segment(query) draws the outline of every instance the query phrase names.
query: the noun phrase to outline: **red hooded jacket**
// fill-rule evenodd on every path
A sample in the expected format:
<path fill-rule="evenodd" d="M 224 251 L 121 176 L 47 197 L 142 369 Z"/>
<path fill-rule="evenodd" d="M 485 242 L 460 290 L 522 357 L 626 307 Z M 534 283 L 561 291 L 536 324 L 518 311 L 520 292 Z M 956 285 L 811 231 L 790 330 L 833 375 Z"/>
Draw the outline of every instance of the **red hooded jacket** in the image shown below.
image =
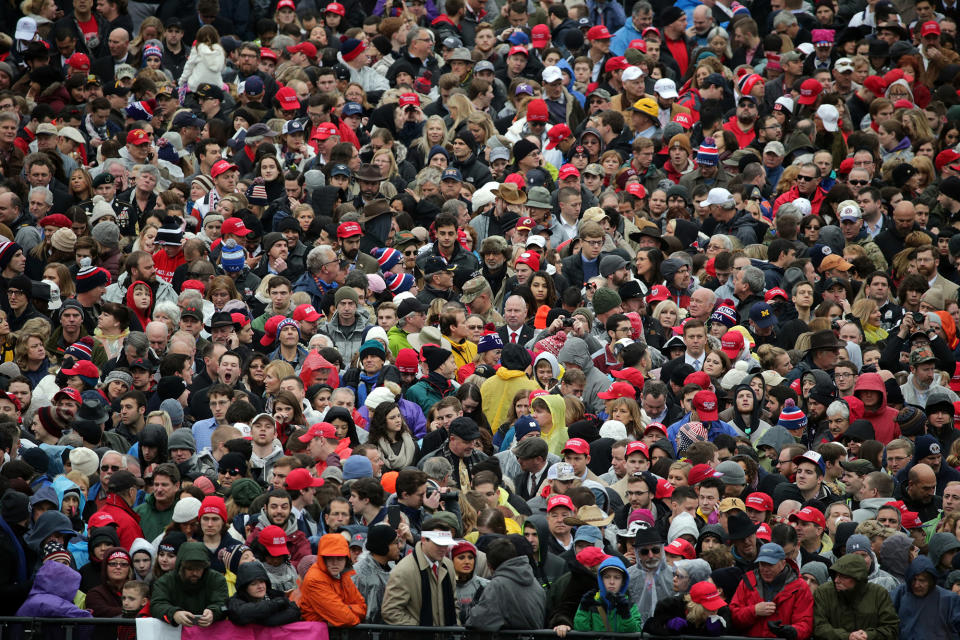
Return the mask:
<path fill-rule="evenodd" d="M 796 573 L 773 598 L 777 611 L 769 616 L 759 618 L 756 614 L 755 605 L 765 600 L 757 589 L 757 574 L 755 570 L 744 575 L 730 603 L 733 624 L 742 634 L 753 638 L 764 637 L 769 638 L 776 637 L 766 624 L 777 620 L 785 626 L 792 626 L 797 632 L 797 640 L 805 640 L 811 637 L 813 629 L 813 596 L 807 584 L 800 577 L 795 563 L 788 561 L 787 567 Z"/>
<path fill-rule="evenodd" d="M 879 407 L 874 410 L 864 407 L 863 419 L 869 420 L 873 425 L 876 439 L 884 445 L 901 436 L 900 429 L 895 420 L 898 414 L 897 410 L 887 405 L 886 389 L 883 381 L 878 373 L 866 373 L 859 376 L 854 391 L 855 396 L 863 400 L 861 393 L 865 391 L 878 391 L 881 395 L 881 401 Z"/>

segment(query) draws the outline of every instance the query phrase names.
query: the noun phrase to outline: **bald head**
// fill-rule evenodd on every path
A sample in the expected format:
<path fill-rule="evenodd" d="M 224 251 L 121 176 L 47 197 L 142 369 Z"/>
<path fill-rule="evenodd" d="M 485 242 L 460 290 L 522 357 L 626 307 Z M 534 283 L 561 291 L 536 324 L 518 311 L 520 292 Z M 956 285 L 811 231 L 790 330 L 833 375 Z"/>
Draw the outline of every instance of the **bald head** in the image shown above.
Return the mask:
<path fill-rule="evenodd" d="M 910 469 L 908 476 L 908 493 L 913 500 L 925 502 L 929 502 L 934 495 L 937 487 L 937 480 L 936 475 L 932 467 L 924 463 L 919 463 Z"/>
<path fill-rule="evenodd" d="M 158 355 L 162 355 L 166 351 L 169 335 L 168 327 L 164 322 L 158 321 L 150 321 L 145 328 L 145 332 L 151 347 Z"/>
<path fill-rule="evenodd" d="M 116 60 L 121 60 L 127 55 L 130 36 L 128 32 L 122 28 L 116 28 L 109 33 L 108 40 L 108 47 L 112 57 Z"/>

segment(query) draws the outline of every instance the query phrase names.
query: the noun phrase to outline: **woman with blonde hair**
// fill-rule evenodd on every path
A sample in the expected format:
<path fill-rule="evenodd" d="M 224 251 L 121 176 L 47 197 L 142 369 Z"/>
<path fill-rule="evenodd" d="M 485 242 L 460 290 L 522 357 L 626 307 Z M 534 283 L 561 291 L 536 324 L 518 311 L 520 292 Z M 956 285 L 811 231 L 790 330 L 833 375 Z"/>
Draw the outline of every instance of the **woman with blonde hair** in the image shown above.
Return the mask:
<path fill-rule="evenodd" d="M 778 181 L 775 190 L 777 195 L 781 195 L 794 187 L 796 183 L 800 168 L 795 165 L 790 165 L 784 169 L 779 180 Z"/>
<path fill-rule="evenodd" d="M 21 373 L 29 379 L 33 387 L 37 386 L 44 377 L 48 374 L 52 364 L 51 358 L 45 346 L 45 342 L 49 335 L 37 330 L 25 330 L 20 331 L 17 335 L 17 341 L 14 351 L 14 361 L 20 369 Z"/>
<path fill-rule="evenodd" d="M 388 181 L 395 186 L 398 192 L 402 192 L 406 188 L 407 184 L 399 174 L 398 165 L 395 156 L 390 148 L 381 148 L 374 152 L 370 162 L 379 169 L 384 180 Z"/>
<path fill-rule="evenodd" d="M 936 174 L 932 160 L 927 155 L 915 155 L 910 163 L 917 171 L 916 175 L 918 182 L 914 194 L 918 195 L 924 191 L 928 186 L 935 183 L 936 179 Z M 909 195 L 908 198 L 912 199 L 915 195 Z"/>
<path fill-rule="evenodd" d="M 488 139 L 497 135 L 496 129 L 489 115 L 480 111 L 476 111 L 467 116 L 466 125 L 468 129 L 475 138 L 480 149 L 485 146 Z"/>
<path fill-rule="evenodd" d="M 449 132 L 444 117 L 437 115 L 430 115 L 425 122 L 422 135 L 412 143 L 409 149 L 408 158 L 418 172 L 427 165 L 431 149 L 438 146 L 442 147 L 446 144 Z"/>
<path fill-rule="evenodd" d="M 38 36 L 39 34 L 43 40 L 47 40 L 57 16 L 58 8 L 54 0 L 23 0 L 20 4 L 20 11 L 26 17 L 32 18 L 36 23 Z"/>
<path fill-rule="evenodd" d="M 608 401 L 607 410 L 609 419 L 619 421 L 625 425 L 628 436 L 635 440 L 642 439 L 644 427 L 640 407 L 635 399 L 626 397 L 622 397 Z"/>
<path fill-rule="evenodd" d="M 447 100 L 447 106 L 449 114 L 445 120 L 448 126 L 448 141 L 453 143 L 453 136 L 467 121 L 468 117 L 476 111 L 470 100 L 463 94 L 454 94 Z"/>
<path fill-rule="evenodd" d="M 264 372 L 264 410 L 269 413 L 273 413 L 273 407 L 276 396 L 281 391 L 280 386 L 281 381 L 286 377 L 295 375 L 295 371 L 292 365 L 282 360 L 275 360 L 266 365 Z"/>
<path fill-rule="evenodd" d="M 888 332 L 881 327 L 882 316 L 875 301 L 869 298 L 864 298 L 854 302 L 851 309 L 851 313 L 859 320 L 865 338 L 870 344 L 875 344 L 884 340 L 888 337 Z"/>
<path fill-rule="evenodd" d="M 671 300 L 663 300 L 655 306 L 652 316 L 654 321 L 652 324 L 653 331 L 662 338 L 664 343 L 673 336 L 672 328 L 678 325 L 680 321 L 680 312 L 679 308 L 675 302 Z"/>
<path fill-rule="evenodd" d="M 146 425 L 154 424 L 162 426 L 168 435 L 172 434 L 173 430 L 173 426 L 168 413 L 164 411 L 154 411 L 147 414 L 145 422 Z"/>
<path fill-rule="evenodd" d="M 228 276 L 215 276 L 208 284 L 205 291 L 205 296 L 213 305 L 215 311 L 222 311 L 228 302 L 232 300 L 241 300 L 241 297 L 232 278 Z"/>
<path fill-rule="evenodd" d="M 86 169 L 82 168 L 76 168 L 70 173 L 68 185 L 70 194 L 76 203 L 85 202 L 92 199 L 95 194 L 92 177 Z"/>

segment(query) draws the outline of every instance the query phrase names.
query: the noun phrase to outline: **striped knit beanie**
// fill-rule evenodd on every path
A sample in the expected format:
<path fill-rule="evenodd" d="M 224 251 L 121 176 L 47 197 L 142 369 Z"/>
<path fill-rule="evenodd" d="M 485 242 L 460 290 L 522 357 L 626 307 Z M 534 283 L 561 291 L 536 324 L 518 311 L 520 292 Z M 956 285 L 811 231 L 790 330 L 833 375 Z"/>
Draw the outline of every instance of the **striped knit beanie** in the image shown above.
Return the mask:
<path fill-rule="evenodd" d="M 149 40 L 144 43 L 143 55 L 143 59 L 153 56 L 162 58 L 163 55 L 160 42 L 156 40 Z"/>
<path fill-rule="evenodd" d="M 409 291 L 415 283 L 413 276 L 409 274 L 399 274 L 388 272 L 383 274 L 387 288 L 395 295 Z"/>
<path fill-rule="evenodd" d="M 245 258 L 245 251 L 231 238 L 224 242 L 221 252 L 221 259 L 220 257 L 221 266 L 225 272 L 238 272 L 243 270 Z"/>
<path fill-rule="evenodd" d="M 706 137 L 701 143 L 697 153 L 696 161 L 699 165 L 710 166 L 716 166 L 719 162 L 719 154 L 713 137 Z"/>
<path fill-rule="evenodd" d="M 99 267 L 94 267 L 88 258 L 83 258 L 80 263 L 81 265 L 76 277 L 76 289 L 78 293 L 83 293 L 91 291 L 96 288 L 102 286 L 106 286 L 110 284 L 110 277 L 109 272 Z"/>
<path fill-rule="evenodd" d="M 9 241 L 0 242 L 0 270 L 5 269 L 9 264 L 12 258 L 21 247 L 15 242 Z"/>
<path fill-rule="evenodd" d="M 725 305 L 719 305 L 710 317 L 711 322 L 719 322 L 728 328 L 731 328 L 738 323 L 738 317 L 736 311 L 732 307 Z"/>
<path fill-rule="evenodd" d="M 93 338 L 89 336 L 84 336 L 64 350 L 64 356 L 72 356 L 78 360 L 92 360 L 92 355 L 94 344 Z"/>
<path fill-rule="evenodd" d="M 395 248 L 375 248 L 372 252 L 373 257 L 377 259 L 381 272 L 388 272 L 403 260 L 403 254 Z"/>
<path fill-rule="evenodd" d="M 169 217 L 157 232 L 156 240 L 156 244 L 163 246 L 181 246 L 183 239 L 183 229 L 179 223 Z"/>
<path fill-rule="evenodd" d="M 807 417 L 795 404 L 793 400 L 788 398 L 785 401 L 779 417 L 778 425 L 783 427 L 789 431 L 795 431 L 807 427 Z"/>

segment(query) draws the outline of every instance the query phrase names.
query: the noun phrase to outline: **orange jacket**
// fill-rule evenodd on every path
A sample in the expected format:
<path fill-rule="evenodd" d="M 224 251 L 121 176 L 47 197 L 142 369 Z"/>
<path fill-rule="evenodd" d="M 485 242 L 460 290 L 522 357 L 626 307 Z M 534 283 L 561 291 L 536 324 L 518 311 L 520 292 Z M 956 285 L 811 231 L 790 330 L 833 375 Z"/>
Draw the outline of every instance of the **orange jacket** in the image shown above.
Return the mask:
<path fill-rule="evenodd" d="M 354 571 L 350 569 L 345 570 L 338 579 L 328 573 L 323 557 L 350 557 L 348 543 L 345 537 L 339 534 L 327 534 L 322 537 L 318 544 L 317 560 L 307 573 L 301 586 L 300 607 L 304 621 L 322 621 L 333 627 L 342 627 L 355 626 L 364 620 L 366 613 L 366 603 L 351 578 Z"/>

